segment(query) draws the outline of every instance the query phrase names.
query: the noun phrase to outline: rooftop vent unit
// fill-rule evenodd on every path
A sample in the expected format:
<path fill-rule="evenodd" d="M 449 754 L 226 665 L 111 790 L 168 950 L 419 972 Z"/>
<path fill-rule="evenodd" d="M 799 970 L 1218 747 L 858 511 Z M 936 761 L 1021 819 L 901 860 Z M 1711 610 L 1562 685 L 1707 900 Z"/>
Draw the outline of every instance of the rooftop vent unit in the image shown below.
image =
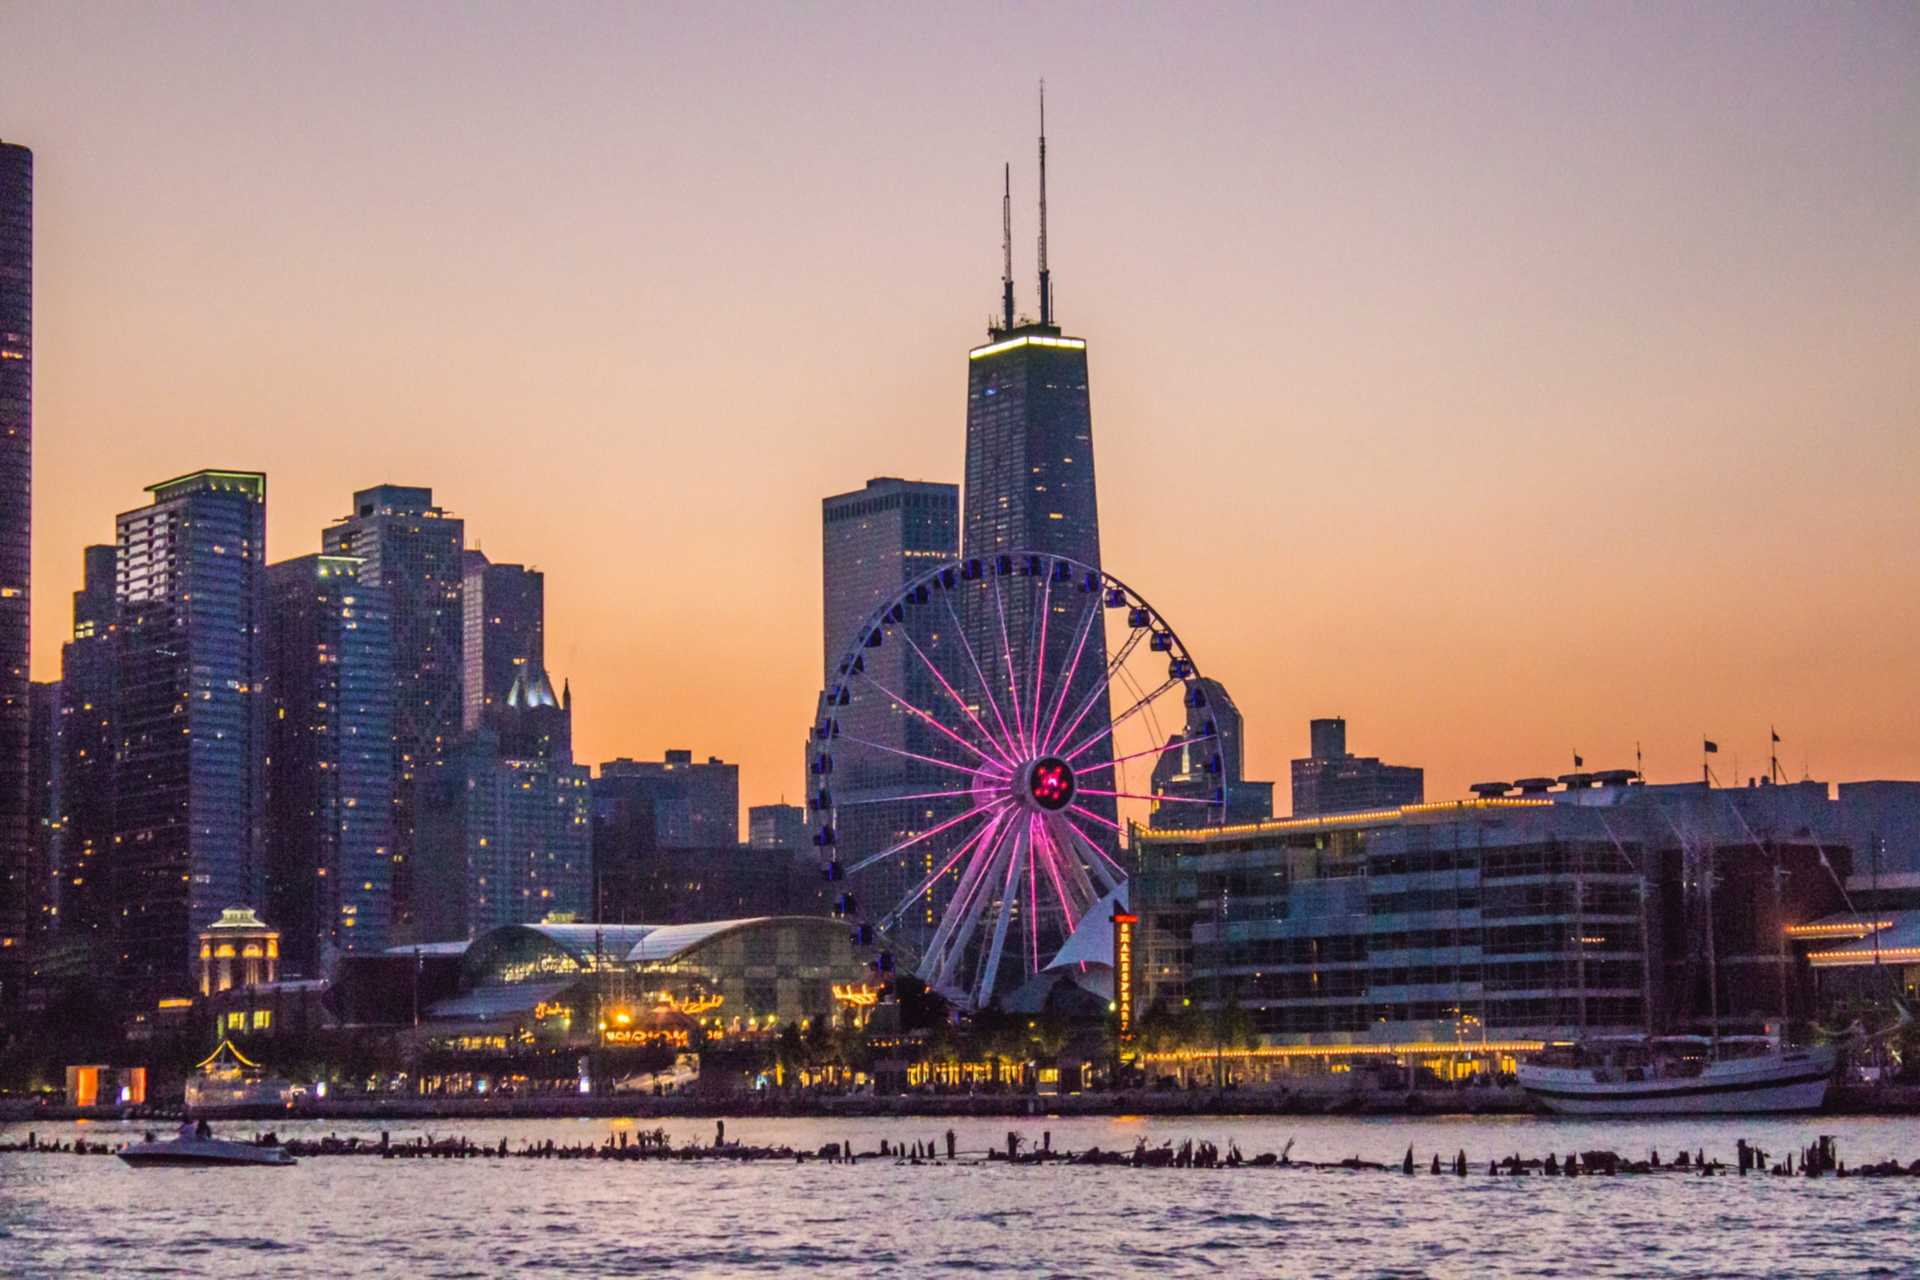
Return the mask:
<path fill-rule="evenodd" d="M 1587 789 L 1594 784 L 1594 774 L 1582 771 L 1577 771 L 1559 776 L 1558 781 L 1570 791 Z"/>
<path fill-rule="evenodd" d="M 1477 796 L 1484 799 L 1496 798 L 1507 795 L 1513 788 L 1513 783 L 1501 781 L 1487 781 L 1473 784 L 1469 789 Z"/>
<path fill-rule="evenodd" d="M 1603 788 L 1614 787 L 1626 787 L 1632 784 L 1637 775 L 1635 771 L 1627 769 L 1609 769 L 1595 772 L 1592 776 L 1597 784 Z"/>
<path fill-rule="evenodd" d="M 1539 795 L 1548 792 L 1556 783 L 1555 778 L 1545 777 L 1520 778 L 1515 784 L 1520 790 L 1523 795 Z"/>

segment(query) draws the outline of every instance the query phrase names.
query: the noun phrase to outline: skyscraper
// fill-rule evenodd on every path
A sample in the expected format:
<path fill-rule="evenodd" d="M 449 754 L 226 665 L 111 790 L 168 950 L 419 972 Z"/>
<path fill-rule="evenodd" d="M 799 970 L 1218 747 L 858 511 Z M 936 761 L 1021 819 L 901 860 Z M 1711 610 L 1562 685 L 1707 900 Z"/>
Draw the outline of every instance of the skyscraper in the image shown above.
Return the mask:
<path fill-rule="evenodd" d="M 269 725 L 270 762 L 267 771 L 267 891 L 262 914 L 281 931 L 284 967 L 306 977 L 320 976 L 329 952 L 379 951 L 389 943 L 393 796 L 393 634 L 385 593 L 361 586 L 358 559 L 323 554 L 298 557 L 268 567 L 267 653 L 272 710 Z"/>
<path fill-rule="evenodd" d="M 29 653 L 32 436 L 31 413 L 32 353 L 32 152 L 25 147 L 0 142 L 0 1017 L 25 998 L 29 919 L 43 887 L 34 882 L 29 806 Z"/>
<path fill-rule="evenodd" d="M 473 937 L 499 925 L 537 922 L 553 914 L 586 916 L 593 908 L 593 854 L 589 770 L 572 759 L 570 695 L 556 695 L 545 669 L 522 665 L 501 706 L 448 754 L 446 764 L 423 781 L 420 815 L 419 929 L 425 941 Z"/>
<path fill-rule="evenodd" d="M 60 846 L 59 924 L 63 937 L 102 955 L 111 946 L 115 916 L 110 879 L 114 828 L 113 785 L 117 741 L 113 713 L 117 683 L 116 547 L 96 544 L 83 551 L 83 587 L 73 594 L 72 637 L 62 649 L 60 748 L 62 753 L 63 830 Z"/>
<path fill-rule="evenodd" d="M 909 582 L 957 555 L 960 490 L 953 484 L 884 478 L 870 479 L 864 488 L 822 500 L 824 640 L 823 688 L 831 688 L 840 678 L 837 666 L 859 640 L 864 622 Z M 836 714 L 842 733 L 877 747 L 851 756 L 832 782 L 839 799 L 838 840 L 856 859 L 904 842 L 948 814 L 939 801 L 924 797 L 947 788 L 942 769 L 911 757 L 926 754 L 934 729 L 918 719 L 867 702 Z M 944 715 L 943 695 L 926 666 L 904 644 L 864 651 L 865 676 L 914 705 Z M 872 869 L 865 891 L 873 904 L 888 909 L 931 871 L 932 847 L 921 846 Z M 896 935 L 911 944 L 919 942 L 930 926 L 925 912 L 901 920 Z M 938 661 L 938 641 L 929 639 L 929 658 Z M 944 886 L 934 886 L 933 897 L 944 902 Z"/>
<path fill-rule="evenodd" d="M 185 995 L 190 991 L 197 934 L 226 908 L 260 903 L 265 883 L 262 853 L 265 678 L 263 623 L 266 477 L 258 472 L 205 470 L 149 487 L 152 502 L 117 517 L 118 680 L 112 716 L 117 737 L 112 875 L 123 979 L 136 996 Z"/>
<path fill-rule="evenodd" d="M 493 563 L 478 549 L 465 552 L 463 616 L 464 652 L 463 728 L 469 732 L 480 727 L 489 711 L 502 704 L 522 665 L 544 671 L 544 574 L 519 564 Z"/>
<path fill-rule="evenodd" d="M 352 514 L 323 530 L 323 551 L 364 560 L 360 580 L 363 586 L 385 593 L 392 620 L 395 694 L 393 743 L 395 792 L 392 850 L 392 924 L 396 942 L 411 939 L 416 910 L 412 864 L 416 853 L 417 793 L 424 777 L 437 769 L 461 733 L 463 721 L 464 522 L 434 505 L 431 488 L 384 485 L 354 493 Z"/>
<path fill-rule="evenodd" d="M 1026 571 L 1015 552 L 1065 557 L 1095 570 L 1102 568 L 1090 409 L 1087 342 L 1066 335 L 1055 322 L 1047 240 L 1046 151 L 1043 99 L 1039 156 L 1039 317 L 1035 321 L 1016 316 L 1012 271 L 1010 198 L 1003 199 L 1002 308 L 985 344 L 969 351 L 962 555 L 989 576 Z M 1040 671 L 1054 680 L 1075 671 L 1067 705 L 1074 705 L 1103 678 L 1107 663 L 1105 628 L 1093 626 L 1077 664 L 1071 660 L 1076 635 L 1067 592 L 1053 600 L 1045 628 L 1040 627 L 1029 593 L 975 593 L 966 623 L 969 642 L 976 655 L 997 655 L 1007 648 L 1014 672 Z M 1112 758 L 1106 731 L 1111 710 L 1102 696 L 1079 727 L 1080 736 L 1099 741 L 1075 762 L 1082 772 L 1099 769 Z M 993 697 L 1006 706 L 1011 692 L 1005 664 L 981 657 Z M 1115 810 L 1110 798 L 1086 796 L 1086 806 L 1111 821 Z M 982 606 L 984 600 L 1004 601 L 1004 624 L 999 610 Z"/>

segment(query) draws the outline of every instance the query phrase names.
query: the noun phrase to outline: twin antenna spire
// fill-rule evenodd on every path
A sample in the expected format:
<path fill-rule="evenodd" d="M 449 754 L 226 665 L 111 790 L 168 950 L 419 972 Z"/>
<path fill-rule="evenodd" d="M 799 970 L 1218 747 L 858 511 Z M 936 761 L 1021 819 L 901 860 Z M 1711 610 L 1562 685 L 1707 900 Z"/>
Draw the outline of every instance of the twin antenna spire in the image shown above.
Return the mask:
<path fill-rule="evenodd" d="M 1053 325 L 1053 308 L 1047 244 L 1046 157 L 1044 84 L 1040 83 L 1039 185 L 1039 216 L 1038 249 L 1040 324 Z M 1011 191 L 1010 163 L 1003 166 L 1003 236 L 1002 331 L 1011 331 L 1015 326 L 1015 315 L 1012 252 Z"/>

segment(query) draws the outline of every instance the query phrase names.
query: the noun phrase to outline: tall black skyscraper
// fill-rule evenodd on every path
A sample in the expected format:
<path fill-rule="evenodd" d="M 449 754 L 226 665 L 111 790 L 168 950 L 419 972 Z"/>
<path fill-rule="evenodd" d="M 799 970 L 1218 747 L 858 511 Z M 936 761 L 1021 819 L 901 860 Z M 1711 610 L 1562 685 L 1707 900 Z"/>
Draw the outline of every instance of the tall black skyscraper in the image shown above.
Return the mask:
<path fill-rule="evenodd" d="M 461 736 L 463 719 L 464 522 L 435 505 L 430 487 L 384 485 L 355 493 L 353 513 L 323 531 L 324 552 L 362 559 L 361 584 L 385 593 L 392 620 L 395 688 L 393 748 L 396 817 L 393 826 L 392 928 L 396 942 L 411 940 L 415 924 L 413 864 L 416 853 L 418 793 Z"/>
<path fill-rule="evenodd" d="M 1092 438 L 1086 341 L 1065 335 L 1055 321 L 1048 257 L 1044 103 L 1040 142 L 1039 319 L 1016 318 L 1012 272 L 1010 200 L 1003 202 L 1004 258 L 1001 313 L 989 330 L 989 342 L 969 352 L 969 365 L 962 554 L 992 577 L 1002 566 L 1000 558 L 1021 551 L 1066 557 L 1096 570 L 1102 568 Z M 989 659 L 1007 649 L 1024 688 L 1036 668 L 1053 679 L 1075 670 L 1071 706 L 1102 677 L 1108 661 L 1104 628 L 1093 627 L 1077 665 L 1071 660 L 1076 638 L 1069 592 L 1055 597 L 1045 629 L 1045 654 L 1036 654 L 1042 630 L 1026 592 L 1005 593 L 1004 646 L 1000 611 L 980 605 L 1000 593 L 974 594 L 966 628 L 974 653 L 981 655 L 993 696 L 1007 706 L 1011 681 L 1002 678 L 1005 665 Z M 1107 729 L 1110 711 L 1103 698 L 1082 722 L 1077 737 L 1092 739 Z M 1108 740 L 1103 737 L 1075 762 L 1084 773 L 1112 759 Z M 1112 819 L 1113 801 L 1087 795 L 1085 806 Z"/>
<path fill-rule="evenodd" d="M 29 804 L 29 645 L 32 434 L 31 421 L 32 339 L 32 153 L 25 147 L 0 142 L 0 1017 L 25 998 L 29 920 L 43 887 L 34 881 Z"/>
<path fill-rule="evenodd" d="M 115 576 L 116 548 L 110 544 L 85 548 L 83 587 L 73 595 L 72 639 L 62 648 L 61 727 L 63 818 L 60 847 L 59 926 L 66 941 L 85 943 L 93 951 L 104 954 L 113 939 L 114 908 L 109 880 L 114 829 L 113 785 L 116 742 L 113 713 L 117 683 Z"/>
<path fill-rule="evenodd" d="M 114 637 L 118 671 L 112 715 L 117 741 L 111 874 L 123 978 L 135 996 L 187 996 L 194 986 L 198 933 L 232 907 L 259 904 L 264 891 L 263 847 L 265 736 L 264 586 L 266 477 L 260 473 L 206 470 L 149 487 L 152 502 L 117 517 L 116 593 L 120 623 Z"/>

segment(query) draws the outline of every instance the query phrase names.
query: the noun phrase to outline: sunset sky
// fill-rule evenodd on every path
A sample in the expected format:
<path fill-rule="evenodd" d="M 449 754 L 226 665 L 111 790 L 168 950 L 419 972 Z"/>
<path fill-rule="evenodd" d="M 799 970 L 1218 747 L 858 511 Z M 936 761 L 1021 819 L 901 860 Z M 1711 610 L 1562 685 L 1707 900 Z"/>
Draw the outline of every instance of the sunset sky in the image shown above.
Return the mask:
<path fill-rule="evenodd" d="M 1019 299 L 1033 305 L 1034 86 L 1047 79 L 1052 259 L 1059 318 L 1089 345 L 1105 565 L 1152 600 L 1247 714 L 1249 773 L 1283 779 L 1314 715 L 1345 714 L 1355 750 L 1427 767 L 1430 798 L 1484 778 L 1632 764 L 1636 740 L 1656 781 L 1698 776 L 1702 733 L 1719 739 L 1721 777 L 1763 773 L 1771 722 L 1793 776 L 1920 778 L 1920 11 L 1911 4 L 1393 5 L 101 5 L 0 2 L 0 137 L 36 150 L 34 676 L 55 679 L 82 555 L 154 481 L 206 465 L 268 472 L 270 559 L 308 553 L 357 487 L 429 484 L 489 555 L 546 570 L 549 668 L 573 683 L 580 759 L 682 748 L 741 761 L 746 802 L 799 798 L 799 753 L 819 669 L 820 498 L 880 475 L 959 479 L 967 357 L 998 298 L 1000 165 L 1013 161 Z"/>

